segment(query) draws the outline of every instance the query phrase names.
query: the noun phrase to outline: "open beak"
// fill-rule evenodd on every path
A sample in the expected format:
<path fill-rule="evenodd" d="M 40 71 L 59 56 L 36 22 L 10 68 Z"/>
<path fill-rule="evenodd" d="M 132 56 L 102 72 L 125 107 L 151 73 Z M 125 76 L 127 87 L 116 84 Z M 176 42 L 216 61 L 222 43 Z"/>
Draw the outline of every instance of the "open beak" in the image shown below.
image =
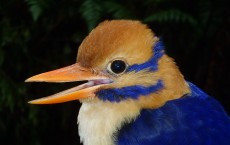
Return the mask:
<path fill-rule="evenodd" d="M 30 101 L 29 103 L 34 104 L 51 104 L 65 102 L 80 99 L 92 97 L 95 97 L 95 92 L 102 86 L 108 84 L 112 82 L 112 80 L 105 75 L 101 74 L 97 74 L 95 73 L 90 69 L 85 68 L 76 63 L 76 64 L 55 70 L 36 75 L 25 80 L 25 82 L 54 82 L 58 83 L 63 82 L 68 82 L 83 81 L 88 80 L 88 82 L 83 84 L 64 91 L 58 93 L 50 96 Z"/>

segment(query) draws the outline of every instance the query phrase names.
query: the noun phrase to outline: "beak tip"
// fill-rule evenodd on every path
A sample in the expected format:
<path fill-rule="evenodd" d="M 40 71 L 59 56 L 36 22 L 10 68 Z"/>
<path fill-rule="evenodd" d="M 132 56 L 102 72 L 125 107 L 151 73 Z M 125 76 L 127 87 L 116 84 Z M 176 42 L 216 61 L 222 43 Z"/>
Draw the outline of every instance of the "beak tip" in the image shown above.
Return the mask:
<path fill-rule="evenodd" d="M 26 102 L 29 104 L 37 105 L 36 104 L 38 105 L 39 103 L 40 105 L 43 104 L 48 104 L 50 103 L 46 103 L 41 99 L 35 99 L 37 100 L 33 100 Z"/>
<path fill-rule="evenodd" d="M 25 80 L 26 84 L 28 82 L 44 82 L 46 81 L 42 78 L 39 78 L 37 74 L 36 76 L 31 77 Z M 50 82 L 51 82 L 51 81 L 50 80 Z"/>
<path fill-rule="evenodd" d="M 31 82 L 30 79 L 31 78 L 29 78 L 24 81 L 25 82 Z"/>
<path fill-rule="evenodd" d="M 36 101 L 32 100 L 27 102 L 29 104 L 37 104 Z"/>
<path fill-rule="evenodd" d="M 33 82 L 38 81 L 40 80 L 36 80 L 35 76 L 28 78 L 24 81 L 27 82 Z"/>

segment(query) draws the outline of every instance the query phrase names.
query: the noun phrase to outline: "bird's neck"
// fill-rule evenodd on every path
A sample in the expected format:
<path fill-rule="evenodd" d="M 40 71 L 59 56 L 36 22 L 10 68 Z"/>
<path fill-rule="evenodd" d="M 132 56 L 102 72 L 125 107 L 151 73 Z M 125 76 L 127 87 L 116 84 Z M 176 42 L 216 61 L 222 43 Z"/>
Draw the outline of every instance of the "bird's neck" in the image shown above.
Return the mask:
<path fill-rule="evenodd" d="M 93 102 L 84 102 L 81 107 L 79 112 L 78 119 L 79 134 L 84 145 L 114 145 L 115 139 L 114 135 L 121 127 L 124 123 L 128 123 L 135 119 L 139 114 L 140 110 L 139 106 L 133 102 L 132 101 L 128 101 L 117 103 L 103 102 L 99 101 Z"/>
<path fill-rule="evenodd" d="M 129 123 L 137 117 L 142 109 L 156 109 L 162 106 L 167 102 L 171 100 L 177 99 L 181 97 L 186 94 L 190 93 L 189 87 L 176 65 L 172 59 L 165 54 L 158 62 L 158 71 L 151 73 L 147 73 L 151 76 L 146 76 L 146 82 L 148 82 L 155 78 L 162 80 L 163 84 L 164 85 L 162 89 L 154 93 L 150 94 L 146 96 L 140 96 L 137 100 L 133 99 L 123 100 L 119 102 L 99 101 L 101 100 L 93 101 L 83 102 L 82 106 L 79 112 L 78 120 L 79 128 L 79 134 L 84 145 L 114 145 L 116 132 L 121 128 L 124 123 Z"/>
<path fill-rule="evenodd" d="M 190 93 L 190 89 L 182 74 L 181 73 L 172 58 L 171 58 L 165 54 L 159 59 L 158 64 L 158 70 L 152 75 L 154 76 L 163 82 L 163 88 L 156 93 L 149 94 L 148 96 L 141 96 L 139 99 L 139 103 L 141 107 L 142 108 L 151 109 L 158 108 L 164 105 L 168 101 L 177 99 L 185 95 Z"/>

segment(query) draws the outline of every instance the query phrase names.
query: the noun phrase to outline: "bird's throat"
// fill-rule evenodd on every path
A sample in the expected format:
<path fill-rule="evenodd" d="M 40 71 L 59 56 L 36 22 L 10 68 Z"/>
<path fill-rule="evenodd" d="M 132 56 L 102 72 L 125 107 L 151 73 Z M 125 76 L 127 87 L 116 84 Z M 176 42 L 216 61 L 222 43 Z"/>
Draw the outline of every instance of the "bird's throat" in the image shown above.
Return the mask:
<path fill-rule="evenodd" d="M 139 114 L 140 112 L 140 108 L 132 101 L 126 101 L 119 103 L 102 102 L 100 101 L 94 102 L 90 101 L 92 102 L 84 102 L 81 107 L 79 113 L 78 118 L 79 134 L 84 145 L 114 145 L 115 140 L 116 142 L 116 137 L 114 137 L 114 135 L 121 127 L 124 123 L 128 123 L 135 119 Z"/>

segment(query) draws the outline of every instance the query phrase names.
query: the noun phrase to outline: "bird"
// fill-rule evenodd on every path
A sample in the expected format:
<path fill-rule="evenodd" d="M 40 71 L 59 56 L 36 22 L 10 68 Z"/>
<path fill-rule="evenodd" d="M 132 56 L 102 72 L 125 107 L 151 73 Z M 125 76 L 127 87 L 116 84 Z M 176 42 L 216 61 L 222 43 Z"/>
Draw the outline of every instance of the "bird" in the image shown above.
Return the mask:
<path fill-rule="evenodd" d="M 31 104 L 53 104 L 76 100 L 80 100 L 81 104 L 78 116 L 78 129 L 81 142 L 85 145 L 230 145 L 230 118 L 219 102 L 192 83 L 186 80 L 180 71 L 173 58 L 166 54 L 164 44 L 147 25 L 137 20 L 107 20 L 102 22 L 88 34 L 79 46 L 76 63 L 69 66 L 39 74 L 29 78 L 24 82 L 53 82 L 57 83 L 70 82 L 85 81 L 85 83 L 50 96 L 37 99 L 30 101 Z"/>

